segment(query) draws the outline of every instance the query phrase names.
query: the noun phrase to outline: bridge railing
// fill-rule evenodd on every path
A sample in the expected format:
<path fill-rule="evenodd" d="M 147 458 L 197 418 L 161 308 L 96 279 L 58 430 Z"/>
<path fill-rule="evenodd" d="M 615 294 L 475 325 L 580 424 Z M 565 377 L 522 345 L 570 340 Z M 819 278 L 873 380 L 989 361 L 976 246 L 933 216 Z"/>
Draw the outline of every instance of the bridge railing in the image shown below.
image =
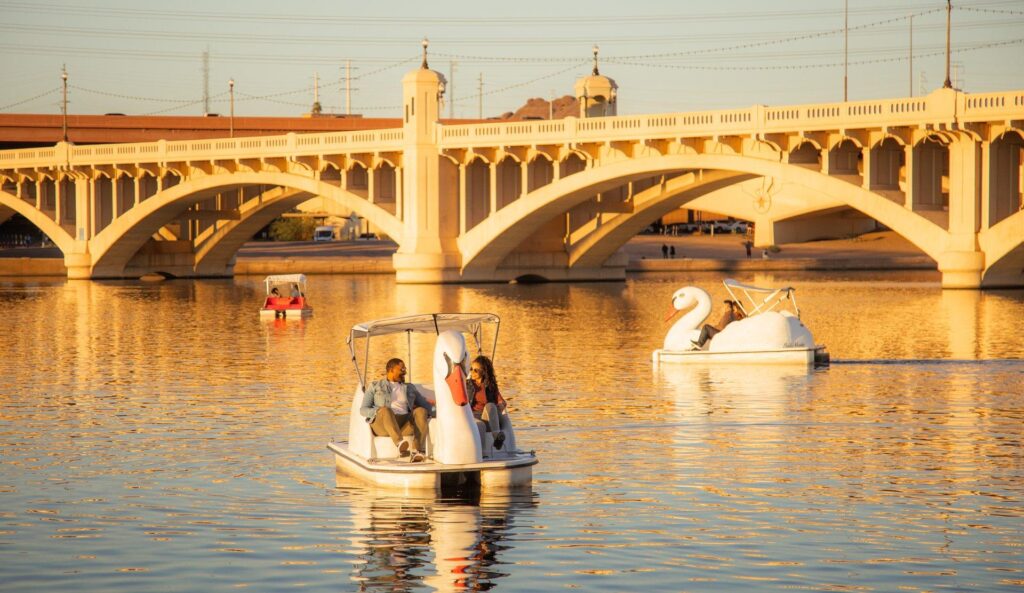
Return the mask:
<path fill-rule="evenodd" d="M 377 130 L 307 134 L 290 133 L 280 136 L 251 137 L 179 141 L 160 141 L 143 143 L 76 146 L 62 142 L 54 147 L 0 151 L 0 168 L 13 169 L 62 165 L 69 167 L 80 166 L 179 162 L 185 160 L 227 160 L 327 154 L 401 150 L 404 133 L 402 129 Z"/>
<path fill-rule="evenodd" d="M 572 118 L 550 121 L 503 122 L 441 126 L 440 143 L 442 148 L 482 147 L 521 142 L 525 144 L 559 144 L 576 142 L 656 139 L 794 132 L 939 124 L 968 121 L 1020 119 L 1024 116 L 1024 91 L 977 94 L 965 94 L 947 90 L 940 90 L 923 97 L 773 107 L 755 106 L 745 109 L 580 119 Z"/>
<path fill-rule="evenodd" d="M 1024 91 L 968 94 L 942 88 L 924 97 L 770 107 L 759 105 L 743 109 L 593 118 L 438 126 L 438 143 L 442 149 L 526 145 L 710 137 L 839 130 L 1024 119 Z M 257 137 L 80 146 L 61 143 L 53 147 L 0 151 L 0 169 L 65 168 L 80 166 L 271 158 L 392 151 L 402 151 L 404 132 L 399 128 L 377 130 Z"/>

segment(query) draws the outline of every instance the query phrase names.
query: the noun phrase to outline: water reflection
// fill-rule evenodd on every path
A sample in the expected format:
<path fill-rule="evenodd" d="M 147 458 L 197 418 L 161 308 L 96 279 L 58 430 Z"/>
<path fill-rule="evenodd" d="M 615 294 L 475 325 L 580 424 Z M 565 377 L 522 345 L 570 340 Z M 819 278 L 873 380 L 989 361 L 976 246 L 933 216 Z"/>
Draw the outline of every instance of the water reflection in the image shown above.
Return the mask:
<path fill-rule="evenodd" d="M 351 514 L 353 523 L 351 553 L 355 556 L 351 579 L 357 583 L 360 591 L 410 591 L 425 585 L 437 591 L 486 591 L 494 589 L 508 573 L 498 569 L 503 563 L 499 558 L 499 553 L 511 549 L 508 539 L 512 531 L 516 512 L 537 506 L 533 494 L 529 491 L 448 498 L 440 498 L 428 494 L 410 495 L 379 489 L 354 487 L 345 476 L 337 476 L 337 486 L 345 490 L 344 501 Z"/>
<path fill-rule="evenodd" d="M 682 284 L 719 287 L 720 276 L 650 275 L 620 283 L 520 285 L 398 286 L 387 276 L 311 278 L 317 313 L 302 323 L 260 322 L 261 278 L 150 284 L 123 282 L 0 282 L 0 305 L 9 334 L 0 347 L 0 570 L 3 590 L 164 591 L 313 591 L 466 589 L 624 591 L 757 590 L 1020 590 L 1024 497 L 1022 362 L 1024 351 L 1024 291 L 942 291 L 937 283 L 875 274 L 736 278 L 746 283 L 796 285 L 803 317 L 838 362 L 828 368 L 651 366 L 650 352 L 661 345 L 667 297 Z M 532 486 L 542 506 L 531 501 L 410 500 L 336 484 L 327 439 L 345 434 L 355 380 L 344 339 L 355 322 L 434 308 L 497 312 L 502 319 L 497 361 L 503 395 L 510 401 L 522 441 L 542 458 Z M 406 345 L 403 338 L 371 362 L 371 376 Z M 414 352 L 414 376 L 428 379 L 429 350 Z"/>
<path fill-rule="evenodd" d="M 655 389 L 670 396 L 675 404 L 675 413 L 682 418 L 691 418 L 723 413 L 740 413 L 745 417 L 755 417 L 763 419 L 777 419 L 785 413 L 789 406 L 790 396 L 804 389 L 815 373 L 828 372 L 821 369 L 817 370 L 801 365 L 750 365 L 663 364 L 653 367 Z"/>

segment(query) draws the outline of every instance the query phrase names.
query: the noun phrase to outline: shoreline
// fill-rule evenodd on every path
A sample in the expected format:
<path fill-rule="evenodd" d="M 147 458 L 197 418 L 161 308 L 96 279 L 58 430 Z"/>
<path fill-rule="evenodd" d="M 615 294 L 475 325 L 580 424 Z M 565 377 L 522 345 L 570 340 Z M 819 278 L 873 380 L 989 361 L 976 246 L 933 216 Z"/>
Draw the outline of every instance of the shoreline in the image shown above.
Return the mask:
<path fill-rule="evenodd" d="M 758 252 L 748 259 L 742 244 L 744 237 L 740 235 L 692 236 L 638 235 L 621 248 L 629 257 L 626 273 L 761 271 L 937 270 L 936 262 L 893 233 L 888 231 L 854 238 L 783 245 L 777 253 L 772 253 L 764 260 Z M 303 242 L 285 243 L 250 242 L 244 245 L 236 258 L 234 276 L 247 276 L 292 273 L 345 275 L 354 274 L 394 274 L 391 261 L 397 245 L 389 241 L 337 241 L 326 243 Z M 55 248 L 0 249 L 0 278 L 37 277 L 67 277 L 63 259 Z M 680 257 L 664 258 L 661 252 L 662 246 L 675 247 Z"/>

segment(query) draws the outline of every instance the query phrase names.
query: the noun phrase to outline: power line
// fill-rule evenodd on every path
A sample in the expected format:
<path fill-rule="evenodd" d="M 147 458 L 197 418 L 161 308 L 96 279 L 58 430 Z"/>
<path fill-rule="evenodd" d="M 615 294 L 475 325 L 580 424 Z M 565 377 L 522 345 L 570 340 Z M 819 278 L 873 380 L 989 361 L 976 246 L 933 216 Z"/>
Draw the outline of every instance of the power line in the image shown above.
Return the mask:
<path fill-rule="evenodd" d="M 6 105 L 0 107 L 0 111 L 4 110 L 34 101 L 41 98 L 61 91 L 61 88 L 54 88 L 44 92 L 35 96 Z"/>
<path fill-rule="evenodd" d="M 532 27 L 575 25 L 585 27 L 600 24 L 646 24 L 661 25 L 674 22 L 754 21 L 759 22 L 770 19 L 813 18 L 838 14 L 835 10 L 785 10 L 750 12 L 739 14 L 729 12 L 639 15 L 577 16 L 546 16 L 542 19 L 531 17 L 492 15 L 476 17 L 379 16 L 335 16 L 320 14 L 315 16 L 275 15 L 232 12 L 124 9 L 105 7 L 79 7 L 56 4 L 17 2 L 5 2 L 8 7 L 36 13 L 58 13 L 63 15 L 116 16 L 148 21 L 158 19 L 245 22 L 289 23 L 322 25 L 327 24 L 378 24 L 386 26 L 407 25 L 421 28 L 425 25 L 492 27 L 528 25 Z M 895 7 L 891 4 L 876 6 L 864 6 L 850 10 L 851 14 L 905 13 L 908 9 L 919 10 L 934 7 L 934 2 L 924 2 L 916 5 Z M 997 5 L 1012 2 L 992 2 Z"/>
<path fill-rule="evenodd" d="M 797 70 L 838 67 L 843 66 L 845 62 L 838 62 L 811 64 L 800 64 L 760 66 L 731 66 L 727 65 L 705 66 L 694 64 L 645 63 L 628 61 L 616 61 L 617 64 L 630 66 L 705 71 L 768 71 Z M 966 52 L 1020 44 L 1024 43 L 1024 38 L 1013 40 L 989 43 L 953 49 L 951 53 L 962 53 Z M 862 65 L 901 62 L 910 59 L 905 54 L 897 57 L 855 61 L 851 61 L 848 65 Z M 944 50 L 927 53 L 917 53 L 914 57 L 929 57 L 945 54 Z"/>

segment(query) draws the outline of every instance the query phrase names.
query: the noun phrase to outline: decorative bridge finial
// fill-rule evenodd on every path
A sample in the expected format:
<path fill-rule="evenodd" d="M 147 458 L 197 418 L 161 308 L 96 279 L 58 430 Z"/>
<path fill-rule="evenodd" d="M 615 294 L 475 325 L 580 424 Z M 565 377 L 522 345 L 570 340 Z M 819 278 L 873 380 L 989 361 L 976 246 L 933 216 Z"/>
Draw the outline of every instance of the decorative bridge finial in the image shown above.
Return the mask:
<path fill-rule="evenodd" d="M 599 47 L 595 44 L 592 49 L 594 58 L 593 57 L 594 61 L 592 75 L 599 75 L 598 61 Z"/>
<path fill-rule="evenodd" d="M 428 65 L 427 52 L 429 44 L 429 39 L 425 36 L 422 41 L 423 53 L 423 57 L 421 67 L 423 69 L 428 69 Z"/>

